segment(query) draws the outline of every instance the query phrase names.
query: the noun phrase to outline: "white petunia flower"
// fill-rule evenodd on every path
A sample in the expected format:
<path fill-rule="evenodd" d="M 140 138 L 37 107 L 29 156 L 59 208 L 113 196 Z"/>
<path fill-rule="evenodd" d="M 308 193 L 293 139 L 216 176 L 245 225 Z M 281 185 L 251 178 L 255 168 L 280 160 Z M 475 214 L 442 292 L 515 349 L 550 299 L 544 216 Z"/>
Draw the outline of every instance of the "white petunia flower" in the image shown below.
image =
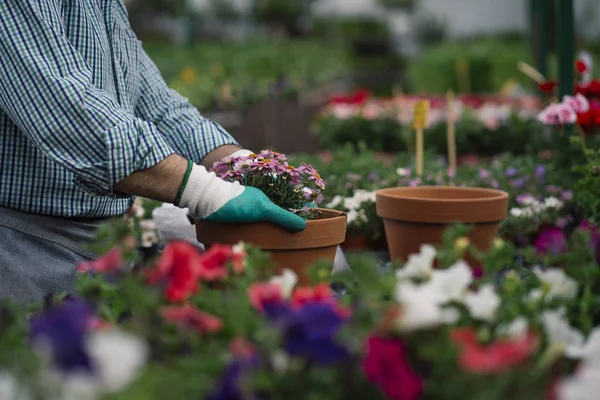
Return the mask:
<path fill-rule="evenodd" d="M 411 170 L 408 168 L 397 168 L 396 173 L 401 177 L 406 177 L 411 175 Z"/>
<path fill-rule="evenodd" d="M 326 207 L 329 208 L 334 208 L 340 206 L 345 207 L 345 198 L 339 195 L 336 195 L 332 200 Z"/>
<path fill-rule="evenodd" d="M 510 209 L 510 212 L 511 216 L 516 217 L 521 217 L 522 215 L 522 210 L 520 208 L 514 207 Z"/>
<path fill-rule="evenodd" d="M 573 376 L 559 382 L 557 389 L 557 394 L 558 400 L 597 400 L 600 392 L 600 368 L 584 366 Z"/>
<path fill-rule="evenodd" d="M 571 358 L 579 358 L 582 356 L 584 347 L 584 335 L 579 331 L 570 326 L 566 319 L 564 309 L 557 311 L 545 311 L 542 316 L 542 321 L 550 343 L 564 347 L 565 351 L 565 355 Z"/>
<path fill-rule="evenodd" d="M 500 297 L 497 294 L 493 286 L 488 284 L 481 287 L 478 292 L 471 293 L 467 294 L 464 302 L 472 317 L 479 320 L 488 321 L 492 321 L 495 319 L 497 311 L 500 305 L 501 301 Z"/>
<path fill-rule="evenodd" d="M 291 296 L 292 292 L 298 281 L 298 277 L 292 270 L 288 269 L 284 269 L 281 275 L 275 276 L 271 278 L 270 282 L 279 285 L 282 291 L 283 298 L 288 298 Z"/>
<path fill-rule="evenodd" d="M 118 330 L 106 330 L 93 333 L 89 336 L 87 346 L 96 370 L 96 375 L 104 392 L 117 392 L 126 388 L 136 377 L 145 363 L 148 355 L 148 349 L 145 343 L 137 337 L 128 333 Z"/>
<path fill-rule="evenodd" d="M 550 208 L 559 209 L 563 207 L 563 202 L 560 200 L 554 197 L 549 197 L 545 199 L 544 203 L 545 207 Z"/>
<path fill-rule="evenodd" d="M 19 384 L 16 378 L 10 374 L 0 371 L 0 399 L 5 400 L 23 400 L 30 398 L 24 393 L 23 389 Z"/>
<path fill-rule="evenodd" d="M 522 317 L 518 317 L 509 324 L 507 325 L 499 326 L 496 331 L 496 335 L 512 338 L 521 338 L 525 336 L 528 332 L 529 328 L 529 323 L 526 319 Z"/>
<path fill-rule="evenodd" d="M 555 298 L 573 299 L 577 295 L 579 287 L 577 281 L 565 274 L 563 270 L 555 268 L 543 270 L 537 266 L 533 271 L 538 278 L 547 288 L 547 299 L 549 300 Z"/>
<path fill-rule="evenodd" d="M 420 248 L 420 253 L 416 254 L 411 254 L 403 268 L 396 270 L 396 276 L 398 280 L 417 278 L 429 279 L 433 271 L 433 265 L 437 252 L 434 246 L 427 244 L 423 244 Z"/>
<path fill-rule="evenodd" d="M 439 304 L 444 304 L 453 301 L 463 302 L 468 288 L 473 281 L 472 271 L 466 262 L 460 260 L 447 269 L 441 270 L 434 270 L 431 275 L 430 285 L 434 288 L 435 294 Z"/>
<path fill-rule="evenodd" d="M 395 298 L 402 305 L 402 310 L 398 318 L 395 322 L 396 328 L 402 332 L 407 332 L 424 329 L 432 328 L 442 324 L 444 317 L 443 312 L 437 300 L 434 287 L 429 284 L 422 285 L 418 285 L 406 281 L 404 282 L 399 282 L 396 288 Z"/>

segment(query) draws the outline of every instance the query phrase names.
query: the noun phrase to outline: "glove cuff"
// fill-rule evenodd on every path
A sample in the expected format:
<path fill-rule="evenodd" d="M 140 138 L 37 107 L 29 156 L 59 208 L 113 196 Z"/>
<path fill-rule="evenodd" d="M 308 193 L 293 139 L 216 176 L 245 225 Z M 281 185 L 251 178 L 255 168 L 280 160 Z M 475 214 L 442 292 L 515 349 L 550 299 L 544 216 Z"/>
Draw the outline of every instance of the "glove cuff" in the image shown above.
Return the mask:
<path fill-rule="evenodd" d="M 244 187 L 237 182 L 227 182 L 221 179 L 213 172 L 209 172 L 202 166 L 194 164 L 191 171 L 188 181 L 183 191 L 178 207 L 183 208 L 189 208 L 190 213 L 194 218 L 203 219 L 214 213 L 232 199 L 239 196 L 244 191 Z"/>

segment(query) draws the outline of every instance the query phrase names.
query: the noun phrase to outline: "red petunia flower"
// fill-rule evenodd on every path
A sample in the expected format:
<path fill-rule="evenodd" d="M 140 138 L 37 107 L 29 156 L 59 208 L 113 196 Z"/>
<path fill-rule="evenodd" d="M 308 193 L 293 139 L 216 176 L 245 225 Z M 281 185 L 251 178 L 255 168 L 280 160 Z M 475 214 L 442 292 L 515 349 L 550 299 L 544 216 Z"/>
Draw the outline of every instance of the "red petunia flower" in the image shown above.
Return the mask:
<path fill-rule="evenodd" d="M 369 337 L 367 344 L 367 349 L 365 358 L 363 361 L 363 367 L 365 374 L 370 381 L 376 384 L 379 388 L 389 399 L 396 400 L 416 400 L 421 397 L 423 390 L 423 385 L 422 380 L 412 369 L 407 359 L 405 345 L 400 339 L 377 337 Z"/>
<path fill-rule="evenodd" d="M 232 255 L 232 248 L 229 246 L 214 244 L 202 255 L 202 259 L 199 271 L 199 277 L 204 280 L 210 282 L 226 278 L 228 274 L 227 264 L 231 261 Z"/>
<path fill-rule="evenodd" d="M 282 290 L 279 285 L 272 283 L 256 283 L 251 286 L 248 290 L 248 296 L 251 304 L 256 310 L 263 311 L 265 305 L 270 304 L 280 303 L 284 301 Z"/>
<path fill-rule="evenodd" d="M 554 91 L 557 84 L 558 83 L 554 80 L 550 80 L 550 81 L 543 82 L 539 84 L 539 90 L 543 92 L 548 94 L 552 94 Z"/>
<path fill-rule="evenodd" d="M 312 287 L 299 287 L 292 293 L 291 303 L 293 307 L 300 307 L 309 303 L 329 303 L 335 306 L 336 311 L 340 316 L 347 317 L 351 314 L 349 309 L 340 305 L 335 297 L 333 292 L 328 284 L 322 283 Z"/>
<path fill-rule="evenodd" d="M 584 85 L 577 85 L 576 89 L 576 93 L 580 93 L 589 99 L 591 98 L 600 99 L 600 81 L 596 80 L 593 80 L 588 83 Z"/>
<path fill-rule="evenodd" d="M 578 59 L 575 64 L 575 69 L 576 67 L 577 72 L 582 74 L 587 72 L 588 71 L 588 67 L 586 63 L 583 60 L 579 59 Z"/>
<path fill-rule="evenodd" d="M 191 305 L 177 305 L 164 307 L 160 311 L 162 318 L 171 323 L 187 328 L 191 328 L 201 334 L 219 332 L 223 326 L 222 320 L 217 317 L 202 311 Z"/>
<path fill-rule="evenodd" d="M 121 249 L 119 248 L 115 248 L 101 258 L 97 260 L 90 261 L 79 264 L 77 270 L 81 272 L 90 272 L 103 273 L 107 274 L 114 273 L 120 271 L 123 267 L 125 263 L 123 259 Z"/>
<path fill-rule="evenodd" d="M 451 333 L 451 340 L 461 348 L 458 360 L 459 364 L 463 370 L 471 373 L 482 374 L 489 374 L 500 373 L 514 367 L 520 365 L 527 360 L 536 348 L 539 342 L 537 335 L 530 333 L 523 338 L 515 339 L 505 339 L 499 340 L 487 346 L 483 346 L 478 343 L 474 329 L 469 328 L 456 328 Z"/>
<path fill-rule="evenodd" d="M 368 90 L 362 89 L 350 94 L 334 96 L 330 101 L 329 104 L 336 104 L 355 105 L 359 106 L 365 104 L 371 96 L 371 94 Z"/>
<path fill-rule="evenodd" d="M 148 283 L 152 284 L 156 284 L 163 281 L 167 283 L 165 291 L 167 299 L 174 302 L 184 301 L 190 296 L 196 293 L 198 289 L 198 279 L 203 259 L 194 246 L 184 241 L 173 241 L 166 246 L 161 256 L 154 269 L 147 272 Z"/>

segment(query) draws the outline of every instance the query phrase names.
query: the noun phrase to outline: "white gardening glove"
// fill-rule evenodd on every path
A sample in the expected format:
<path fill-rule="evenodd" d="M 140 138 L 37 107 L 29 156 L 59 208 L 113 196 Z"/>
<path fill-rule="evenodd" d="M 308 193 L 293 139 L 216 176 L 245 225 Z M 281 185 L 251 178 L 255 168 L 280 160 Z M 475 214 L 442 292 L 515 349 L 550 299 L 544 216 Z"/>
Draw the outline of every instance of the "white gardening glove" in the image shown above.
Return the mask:
<path fill-rule="evenodd" d="M 306 226 L 305 221 L 300 217 L 276 205 L 260 190 L 252 187 L 245 187 L 236 182 L 227 182 L 221 179 L 213 172 L 208 172 L 204 167 L 194 164 L 178 205 L 181 208 L 188 208 L 191 216 L 196 219 L 203 219 L 208 221 L 224 223 L 241 223 L 270 222 L 281 226 L 291 231 L 302 231 Z"/>

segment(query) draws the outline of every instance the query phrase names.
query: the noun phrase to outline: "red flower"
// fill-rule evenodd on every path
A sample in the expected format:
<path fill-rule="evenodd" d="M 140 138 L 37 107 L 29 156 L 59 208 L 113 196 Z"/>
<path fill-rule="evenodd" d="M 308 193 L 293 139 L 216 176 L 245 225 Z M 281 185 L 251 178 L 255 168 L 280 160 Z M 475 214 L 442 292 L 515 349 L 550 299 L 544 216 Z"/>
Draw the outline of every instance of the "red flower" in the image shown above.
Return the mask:
<path fill-rule="evenodd" d="M 191 305 L 178 305 L 174 306 L 163 307 L 160 312 L 162 318 L 169 322 L 186 328 L 190 327 L 195 330 L 200 334 L 217 332 L 221 330 L 223 326 L 222 322 L 219 318 L 207 313 L 206 313 Z"/>
<path fill-rule="evenodd" d="M 487 346 L 483 346 L 478 343 L 474 329 L 468 328 L 464 329 L 454 329 L 451 333 L 451 338 L 454 343 L 458 344 L 461 349 L 458 361 L 462 369 L 468 372 L 480 374 L 492 373 L 499 373 L 511 368 L 519 365 L 526 361 L 538 345 L 538 336 L 532 333 L 522 338 L 516 339 L 505 339 L 499 340 Z"/>
<path fill-rule="evenodd" d="M 578 59 L 575 64 L 575 65 L 577 72 L 581 73 L 585 73 L 588 71 L 588 67 L 586 63 L 580 59 Z"/>
<path fill-rule="evenodd" d="M 406 357 L 406 349 L 403 343 L 400 339 L 396 339 L 377 337 L 369 337 L 367 344 L 367 350 L 365 359 L 363 361 L 363 368 L 368 379 L 377 385 L 382 392 L 390 399 L 395 400 L 415 400 L 421 397 L 423 390 L 422 380 L 412 369 Z"/>
<path fill-rule="evenodd" d="M 335 96 L 330 100 L 329 104 L 337 104 L 358 105 L 362 105 L 367 102 L 371 95 L 369 91 L 362 89 L 348 95 L 341 95 Z"/>
<path fill-rule="evenodd" d="M 578 85 L 577 85 L 576 89 L 576 93 L 580 93 L 582 94 L 589 99 L 592 98 L 600 98 L 600 81 L 596 80 L 592 80 L 584 86 Z"/>
<path fill-rule="evenodd" d="M 278 284 L 268 283 L 256 283 L 251 286 L 248 290 L 248 296 L 251 304 L 256 310 L 263 311 L 265 305 L 270 304 L 279 303 L 283 302 L 283 295 L 281 289 Z"/>
<path fill-rule="evenodd" d="M 194 246 L 184 241 L 174 241 L 166 246 L 161 257 L 155 266 L 155 268 L 147 273 L 148 283 L 155 284 L 162 281 L 166 281 L 166 295 L 169 300 L 175 302 L 187 300 L 186 299 L 198 291 L 198 279 L 202 265 L 203 259 Z"/>
<path fill-rule="evenodd" d="M 300 307 L 308 303 L 329 303 L 335 306 L 336 310 L 340 316 L 347 317 L 350 315 L 350 310 L 340 305 L 335 297 L 333 292 L 328 284 L 322 283 L 312 287 L 300 287 L 295 290 L 292 295 L 291 302 L 292 306 L 296 307 Z"/>
<path fill-rule="evenodd" d="M 539 86 L 539 90 L 543 92 L 548 94 L 552 94 L 557 84 L 558 83 L 554 80 L 549 80 L 551 81 L 542 82 Z"/>
<path fill-rule="evenodd" d="M 202 259 L 199 271 L 199 277 L 206 281 L 214 281 L 226 278 L 228 275 L 227 263 L 232 259 L 232 247 L 216 244 L 211 246 L 211 248 L 202 255 Z"/>
<path fill-rule="evenodd" d="M 108 274 L 117 272 L 121 270 L 125 263 L 123 259 L 121 249 L 115 248 L 101 258 L 97 260 L 90 261 L 81 263 L 78 267 L 77 270 L 81 272 L 87 272 L 106 273 Z"/>

